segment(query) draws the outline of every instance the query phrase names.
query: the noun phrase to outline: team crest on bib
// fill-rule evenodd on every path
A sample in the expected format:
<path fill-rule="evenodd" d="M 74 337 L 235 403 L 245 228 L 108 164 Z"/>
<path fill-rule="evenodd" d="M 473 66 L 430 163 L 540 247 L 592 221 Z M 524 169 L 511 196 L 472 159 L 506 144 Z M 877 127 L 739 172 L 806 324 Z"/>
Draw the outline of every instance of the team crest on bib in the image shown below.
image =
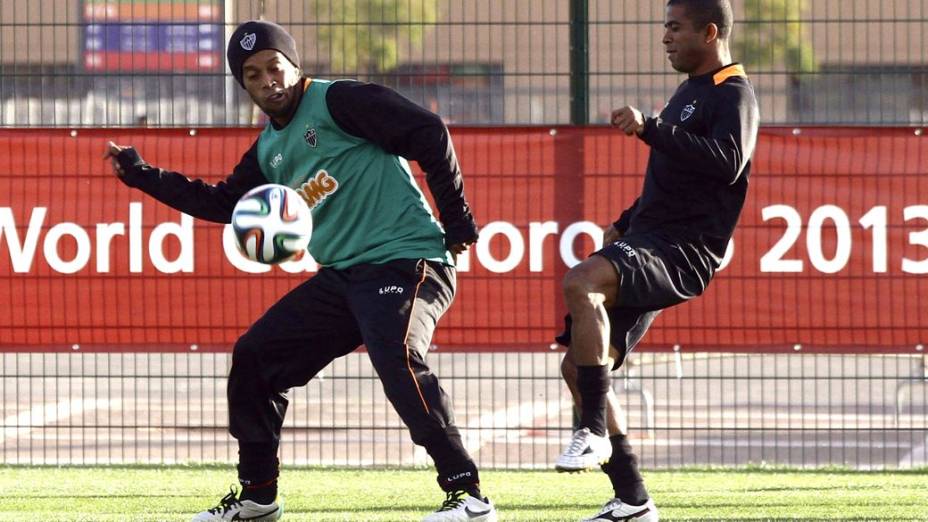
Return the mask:
<path fill-rule="evenodd" d="M 248 51 L 253 50 L 256 42 L 256 33 L 246 33 L 240 41 L 240 44 L 242 48 Z"/>
<path fill-rule="evenodd" d="M 304 138 L 307 144 L 311 147 L 316 149 L 317 143 L 317 134 L 315 128 L 309 128 L 304 134 Z"/>
<path fill-rule="evenodd" d="M 690 104 L 686 105 L 682 110 L 680 118 L 681 122 L 688 120 L 694 113 L 696 109 L 696 99 Z"/>

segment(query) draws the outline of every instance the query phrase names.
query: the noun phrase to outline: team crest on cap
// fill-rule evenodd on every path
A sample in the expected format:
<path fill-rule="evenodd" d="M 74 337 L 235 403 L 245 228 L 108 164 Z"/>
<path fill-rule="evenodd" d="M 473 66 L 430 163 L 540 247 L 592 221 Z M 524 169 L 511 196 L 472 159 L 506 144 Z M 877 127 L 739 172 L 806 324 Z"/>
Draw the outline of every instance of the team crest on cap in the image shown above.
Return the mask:
<path fill-rule="evenodd" d="M 309 128 L 304 134 L 304 138 L 307 144 L 311 147 L 316 149 L 317 143 L 317 134 L 315 128 Z"/>
<path fill-rule="evenodd" d="M 246 33 L 243 37 L 240 42 L 241 47 L 246 50 L 249 51 L 253 50 L 256 42 L 256 33 Z"/>
<path fill-rule="evenodd" d="M 682 110 L 680 118 L 681 122 L 685 121 L 691 117 L 695 113 L 697 100 L 695 100 L 690 104 L 686 105 Z"/>

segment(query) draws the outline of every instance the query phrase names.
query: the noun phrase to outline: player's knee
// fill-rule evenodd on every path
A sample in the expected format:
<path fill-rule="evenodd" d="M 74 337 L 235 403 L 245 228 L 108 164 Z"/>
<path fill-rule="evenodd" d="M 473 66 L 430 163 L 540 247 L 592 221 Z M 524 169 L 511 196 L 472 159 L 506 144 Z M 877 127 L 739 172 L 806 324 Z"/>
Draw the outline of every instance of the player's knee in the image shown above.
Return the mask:
<path fill-rule="evenodd" d="M 597 290 L 586 270 L 581 269 L 579 266 L 569 270 L 562 280 L 562 289 L 568 305 L 581 306 L 588 303 L 592 303 L 592 296 Z"/>
<path fill-rule="evenodd" d="M 383 375 L 384 372 L 392 372 L 396 367 L 408 371 L 409 367 L 414 369 L 425 364 L 419 352 L 413 347 L 397 342 L 379 342 L 377 343 L 372 343 L 367 346 L 368 355 L 374 368 Z"/>
<path fill-rule="evenodd" d="M 233 348 L 233 360 L 241 362 L 244 361 L 255 361 L 261 350 L 261 345 L 256 336 L 249 331 L 238 338 Z"/>

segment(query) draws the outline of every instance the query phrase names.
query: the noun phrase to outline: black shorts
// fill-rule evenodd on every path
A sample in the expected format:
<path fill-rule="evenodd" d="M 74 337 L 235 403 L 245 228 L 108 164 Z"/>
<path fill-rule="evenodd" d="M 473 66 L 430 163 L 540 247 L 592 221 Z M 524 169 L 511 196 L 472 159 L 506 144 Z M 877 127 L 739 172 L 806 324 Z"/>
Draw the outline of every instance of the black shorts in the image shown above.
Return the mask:
<path fill-rule="evenodd" d="M 617 369 L 642 338 L 661 310 L 679 304 L 702 294 L 714 274 L 714 267 L 694 244 L 660 234 L 652 233 L 628 235 L 594 253 L 606 258 L 613 264 L 618 276 L 618 286 L 615 303 L 607 312 L 610 322 L 610 342 L 618 352 L 613 369 Z M 572 323 L 569 314 L 565 319 L 565 331 L 555 339 L 564 346 L 570 346 L 570 331 Z"/>

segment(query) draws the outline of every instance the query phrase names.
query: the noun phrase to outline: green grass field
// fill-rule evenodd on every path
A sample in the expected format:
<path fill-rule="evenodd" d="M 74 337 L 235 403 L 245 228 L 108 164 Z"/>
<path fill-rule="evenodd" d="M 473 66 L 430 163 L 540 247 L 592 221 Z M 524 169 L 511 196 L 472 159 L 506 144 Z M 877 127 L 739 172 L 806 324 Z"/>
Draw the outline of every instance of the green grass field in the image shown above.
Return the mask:
<path fill-rule="evenodd" d="M 928 470 L 895 473 L 838 471 L 751 470 L 650 471 L 644 476 L 664 520 L 928 520 Z M 215 504 L 235 477 L 232 467 L 0 467 L 0 521 L 189 521 L 193 513 Z M 367 470 L 285 469 L 280 483 L 285 500 L 285 521 L 416 521 L 439 505 L 443 497 L 430 470 Z M 564 475 L 551 472 L 488 471 L 482 474 L 483 489 L 498 506 L 501 521 L 573 521 L 589 515 L 612 494 L 606 478 L 602 473 Z"/>

